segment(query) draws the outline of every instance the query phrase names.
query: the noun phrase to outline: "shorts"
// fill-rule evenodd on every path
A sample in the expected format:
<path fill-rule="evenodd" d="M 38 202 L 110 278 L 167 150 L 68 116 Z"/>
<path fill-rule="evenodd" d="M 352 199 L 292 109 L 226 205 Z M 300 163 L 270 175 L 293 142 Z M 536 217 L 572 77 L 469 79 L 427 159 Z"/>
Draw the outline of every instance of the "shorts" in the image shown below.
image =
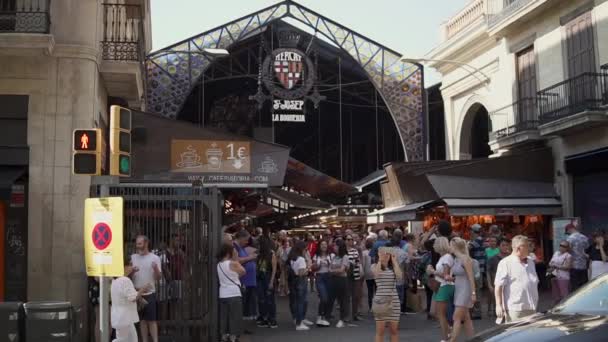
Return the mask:
<path fill-rule="evenodd" d="M 454 298 L 455 286 L 453 285 L 444 285 L 439 288 L 439 290 L 433 296 L 433 300 L 437 302 L 452 302 Z"/>
<path fill-rule="evenodd" d="M 139 312 L 139 317 L 141 321 L 158 321 L 157 314 L 157 300 L 156 295 L 157 294 L 153 293 L 148 295 L 144 295 L 143 298 L 148 302 Z"/>

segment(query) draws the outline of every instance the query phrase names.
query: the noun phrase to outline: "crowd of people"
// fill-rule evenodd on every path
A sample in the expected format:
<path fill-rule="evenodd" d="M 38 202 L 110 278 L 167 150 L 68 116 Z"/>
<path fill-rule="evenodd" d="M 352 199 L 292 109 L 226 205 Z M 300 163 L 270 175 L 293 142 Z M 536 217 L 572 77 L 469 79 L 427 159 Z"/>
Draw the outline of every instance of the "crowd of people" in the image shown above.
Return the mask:
<path fill-rule="evenodd" d="M 236 341 L 244 332 L 242 321 L 254 321 L 258 327 L 277 328 L 276 296 L 288 296 L 294 330 L 307 331 L 314 326 L 343 328 L 356 325 L 360 319 L 364 288 L 367 293 L 365 305 L 376 319 L 376 341 L 383 341 L 387 334 L 393 342 L 398 340 L 398 325 L 401 317 L 412 312 L 407 304 L 408 293 L 415 293 L 419 286 L 424 286 L 428 319 L 438 319 L 443 341 L 456 341 L 461 334 L 471 338 L 474 334 L 473 320 L 481 315 L 481 291 L 486 293 L 488 314 L 503 322 L 514 321 L 532 314 L 538 309 L 538 279 L 533 242 L 521 234 L 507 240 L 495 226 L 485 229 L 477 223 L 471 227 L 472 237 L 469 242 L 456 235 L 447 221 L 442 221 L 430 230 L 420 235 L 404 234 L 402 230 L 372 232 L 327 230 L 319 236 L 290 236 L 285 230 L 274 234 L 259 228 L 252 233 L 242 230 L 233 235 L 225 234 L 218 274 L 220 281 L 220 321 L 232 322 L 221 329 L 223 341 Z M 588 281 L 587 274 L 592 278 L 608 272 L 608 244 L 601 233 L 588 238 L 573 227 L 568 227 L 568 240 L 563 240 L 549 263 L 546 277 L 551 279 L 553 299 L 557 302 Z M 308 311 L 308 291 L 317 292 L 319 304 L 314 315 Z"/>
<path fill-rule="evenodd" d="M 275 234 L 259 228 L 252 233 L 244 229 L 232 234 L 225 234 L 218 258 L 217 273 L 219 284 L 219 321 L 222 341 L 234 342 L 243 334 L 248 333 L 245 322 L 272 329 L 278 327 L 276 297 L 287 296 L 294 330 L 306 331 L 315 326 L 343 328 L 357 325 L 363 316 L 362 307 L 373 314 L 376 324 L 376 342 L 383 341 L 387 334 L 393 342 L 398 340 L 398 328 L 401 317 L 414 312 L 408 306 L 408 296 L 424 287 L 428 319 L 438 320 L 443 341 L 456 341 L 461 334 L 471 338 L 474 334 L 473 319 L 481 313 L 481 292 L 486 292 L 488 314 L 496 317 L 498 322 L 508 322 L 520 319 L 536 312 L 539 298 L 539 280 L 532 243 L 526 236 L 518 235 L 509 240 L 503 237 L 499 230 L 472 225 L 472 239 L 468 242 L 454 233 L 449 222 L 441 220 L 438 225 L 421 235 L 403 234 L 402 230 L 372 232 L 327 230 L 320 235 L 290 236 L 285 230 Z M 111 325 L 115 330 L 116 342 L 139 340 L 134 324 L 139 323 L 139 333 L 142 341 L 158 342 L 159 287 L 166 278 L 165 255 L 151 250 L 148 238 L 142 235 L 136 238 L 136 252 L 125 260 L 125 276 L 114 279 L 111 286 Z M 591 279 L 608 272 L 608 242 L 605 235 L 597 233 L 588 238 L 574 226 L 567 226 L 568 238 L 562 241 L 549 262 L 546 275 L 550 280 L 553 298 L 556 303 Z M 309 292 L 315 292 L 319 299 L 316 310 L 308 310 Z"/>

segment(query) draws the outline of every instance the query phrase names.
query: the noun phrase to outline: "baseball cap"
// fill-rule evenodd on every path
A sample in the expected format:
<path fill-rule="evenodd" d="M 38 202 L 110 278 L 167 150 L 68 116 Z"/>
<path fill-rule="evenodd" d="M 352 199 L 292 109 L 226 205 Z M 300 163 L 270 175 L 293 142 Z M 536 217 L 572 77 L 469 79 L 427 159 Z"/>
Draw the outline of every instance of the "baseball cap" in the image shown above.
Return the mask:
<path fill-rule="evenodd" d="M 478 224 L 475 224 L 471 226 L 471 228 L 473 231 L 477 233 L 478 232 L 482 229 L 482 226 Z"/>

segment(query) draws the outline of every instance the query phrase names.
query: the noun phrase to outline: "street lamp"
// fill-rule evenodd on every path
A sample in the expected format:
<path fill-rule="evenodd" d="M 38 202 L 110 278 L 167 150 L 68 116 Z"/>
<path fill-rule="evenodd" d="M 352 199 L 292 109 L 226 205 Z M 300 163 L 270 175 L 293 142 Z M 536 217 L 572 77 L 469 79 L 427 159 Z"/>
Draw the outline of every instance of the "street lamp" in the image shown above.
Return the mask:
<path fill-rule="evenodd" d="M 230 53 L 225 49 L 205 48 L 203 49 L 202 50 L 202 54 L 207 56 L 214 57 L 222 57 L 229 56 Z"/>
<path fill-rule="evenodd" d="M 467 63 L 462 62 L 453 60 L 434 59 L 418 58 L 402 58 L 401 61 L 409 63 L 418 64 L 425 62 L 438 62 L 459 65 L 465 70 L 472 76 L 476 78 L 482 83 L 486 86 L 490 81 L 490 77 L 478 68 L 475 67 Z M 482 79 L 475 74 L 478 73 L 484 76 L 485 80 Z M 465 68 L 465 66 L 474 70 L 472 71 Z"/>

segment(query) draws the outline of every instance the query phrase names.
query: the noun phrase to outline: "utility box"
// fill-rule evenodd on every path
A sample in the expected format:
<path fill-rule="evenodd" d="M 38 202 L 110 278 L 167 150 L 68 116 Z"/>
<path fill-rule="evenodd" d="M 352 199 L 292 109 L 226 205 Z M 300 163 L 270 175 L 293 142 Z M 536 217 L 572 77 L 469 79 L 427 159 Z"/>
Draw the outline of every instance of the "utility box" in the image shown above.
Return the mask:
<path fill-rule="evenodd" d="M 15 342 L 25 342 L 24 329 L 24 315 L 23 304 L 20 302 L 0 302 L 0 341 Z"/>
<path fill-rule="evenodd" d="M 24 304 L 26 340 L 28 342 L 72 342 L 75 331 L 75 312 L 70 302 L 29 302 Z"/>

